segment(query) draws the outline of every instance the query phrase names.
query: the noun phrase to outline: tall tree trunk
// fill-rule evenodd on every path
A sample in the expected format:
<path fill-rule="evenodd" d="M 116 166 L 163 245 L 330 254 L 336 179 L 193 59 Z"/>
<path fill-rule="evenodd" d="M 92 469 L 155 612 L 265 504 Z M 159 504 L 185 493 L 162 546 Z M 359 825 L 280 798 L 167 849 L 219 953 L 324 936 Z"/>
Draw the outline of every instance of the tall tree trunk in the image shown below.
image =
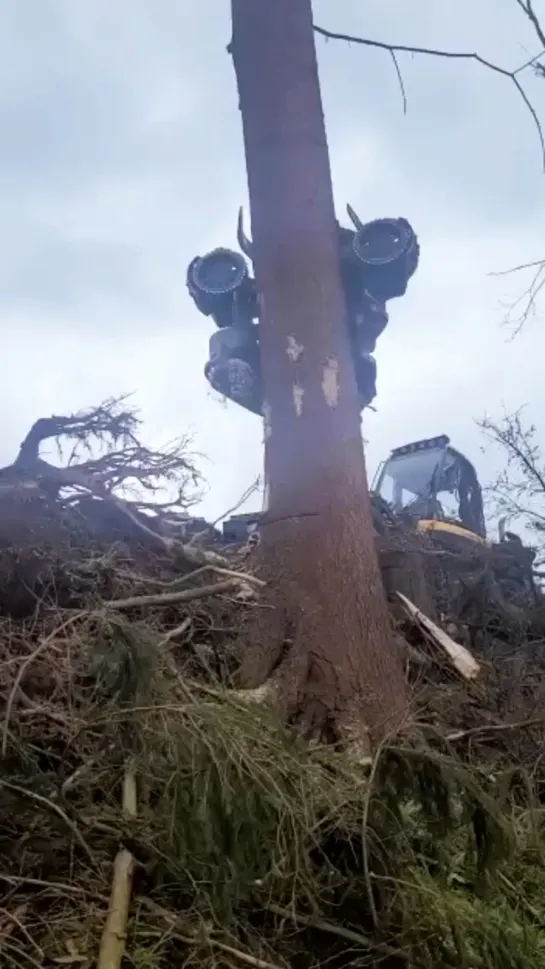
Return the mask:
<path fill-rule="evenodd" d="M 269 499 L 261 533 L 261 550 L 270 579 L 274 608 L 260 610 L 258 628 L 253 628 L 242 670 L 243 685 L 254 688 L 268 682 L 289 715 L 311 734 L 355 741 L 367 751 L 372 743 L 397 728 L 409 709 L 402 661 L 395 648 L 375 550 L 354 371 L 350 354 L 344 298 L 339 271 L 338 237 L 312 27 L 311 0 L 232 0 L 233 33 L 232 50 L 238 83 L 248 174 L 256 273 L 261 302 L 261 345 L 265 398 L 265 465 Z"/>

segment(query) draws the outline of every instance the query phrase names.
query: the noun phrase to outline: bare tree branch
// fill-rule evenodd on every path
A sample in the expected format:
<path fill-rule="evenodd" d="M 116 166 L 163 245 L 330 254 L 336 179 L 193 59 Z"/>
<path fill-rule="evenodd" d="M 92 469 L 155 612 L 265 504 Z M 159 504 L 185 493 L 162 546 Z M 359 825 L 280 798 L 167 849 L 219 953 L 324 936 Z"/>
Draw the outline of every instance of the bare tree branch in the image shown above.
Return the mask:
<path fill-rule="evenodd" d="M 262 481 L 261 476 L 257 476 L 255 480 L 248 486 L 235 503 L 235 504 L 223 512 L 212 522 L 212 526 L 215 526 L 225 518 L 236 513 L 241 506 L 260 488 Z"/>
<path fill-rule="evenodd" d="M 514 272 L 522 271 L 528 269 L 536 269 L 529 284 L 522 295 L 508 307 L 507 315 L 504 322 L 508 325 L 515 323 L 512 339 L 516 336 L 521 330 L 528 318 L 536 313 L 537 307 L 536 300 L 545 285 L 545 259 L 515 267 Z M 530 22 L 543 48 L 545 48 L 545 32 L 534 9 L 532 0 L 516 0 L 516 3 Z M 540 60 L 545 52 L 544 49 L 538 56 L 531 59 L 523 68 L 531 66 L 535 75 L 545 79 L 545 66 Z"/>
<path fill-rule="evenodd" d="M 314 24 L 314 32 L 328 40 L 334 40 L 366 46 L 386 51 L 393 57 L 400 53 L 421 55 L 456 60 L 475 61 L 493 72 L 506 78 L 512 82 L 530 114 L 533 120 L 539 139 L 542 165 L 545 172 L 545 140 L 540 120 L 536 111 L 521 84 L 518 77 L 524 67 L 528 67 L 530 63 L 534 63 L 536 58 L 526 64 L 510 70 L 484 58 L 475 52 L 457 52 L 431 48 L 389 43 L 353 35 L 331 31 Z M 396 59 L 395 65 L 400 78 L 399 68 Z M 406 106 L 406 101 L 403 88 L 404 110 Z M 528 10 L 524 7 L 525 13 L 529 16 Z M 523 0 L 517 0 L 517 3 L 522 4 Z M 530 5 L 530 0 L 526 0 L 526 4 Z M 544 40 L 541 45 L 545 47 Z"/>
<path fill-rule="evenodd" d="M 407 111 L 407 100 L 405 88 L 403 79 L 396 54 L 397 53 L 393 50 L 390 51 L 391 56 L 397 76 L 400 88 L 402 98 L 403 110 L 403 114 L 406 115 Z"/>
<path fill-rule="evenodd" d="M 539 19 L 534 10 L 532 0 L 516 0 L 517 4 L 531 23 L 538 38 L 543 48 L 545 48 L 545 33 L 541 26 Z"/>
<path fill-rule="evenodd" d="M 504 305 L 506 313 L 502 324 L 513 328 L 510 339 L 514 339 L 518 335 L 529 318 L 535 316 L 538 311 L 537 299 L 545 285 L 545 259 L 526 263 L 499 272 L 491 273 L 490 276 L 504 276 L 523 272 L 527 270 L 532 270 L 530 281 L 522 293 L 514 300 Z"/>
<path fill-rule="evenodd" d="M 522 416 L 524 407 L 513 413 L 507 413 L 497 422 L 486 416 L 476 422 L 488 441 L 501 449 L 506 459 L 506 466 L 484 491 L 492 511 L 498 516 L 518 521 L 538 536 L 540 544 L 544 545 L 545 525 L 545 456 L 536 440 L 537 428 L 532 424 L 525 424 Z"/>
<path fill-rule="evenodd" d="M 388 52 L 392 58 L 400 86 L 403 103 L 403 113 L 407 111 L 407 99 L 397 54 L 412 54 L 457 60 L 474 61 L 491 71 L 504 77 L 512 82 L 530 114 L 538 134 L 543 168 L 545 172 L 545 140 L 541 123 L 537 114 L 518 77 L 530 68 L 539 76 L 545 78 L 545 64 L 541 63 L 541 59 L 545 53 L 545 31 L 534 8 L 533 0 L 514 0 L 530 23 L 541 46 L 540 52 L 511 71 L 483 57 L 475 52 L 454 51 L 432 48 L 390 43 L 359 36 L 332 31 L 314 24 L 314 32 L 328 40 L 333 40 L 370 47 Z M 545 258 L 492 275 L 504 275 L 529 269 L 535 269 L 528 285 L 520 297 L 507 304 L 504 324 L 513 328 L 511 340 L 520 332 L 528 318 L 536 313 L 537 299 L 545 285 Z"/>
<path fill-rule="evenodd" d="M 534 55 L 526 61 L 521 64 L 515 71 L 514 74 L 519 74 L 528 69 L 532 67 L 535 74 L 542 72 L 537 69 L 542 67 L 539 62 L 545 53 L 545 48 L 536 55 Z"/>

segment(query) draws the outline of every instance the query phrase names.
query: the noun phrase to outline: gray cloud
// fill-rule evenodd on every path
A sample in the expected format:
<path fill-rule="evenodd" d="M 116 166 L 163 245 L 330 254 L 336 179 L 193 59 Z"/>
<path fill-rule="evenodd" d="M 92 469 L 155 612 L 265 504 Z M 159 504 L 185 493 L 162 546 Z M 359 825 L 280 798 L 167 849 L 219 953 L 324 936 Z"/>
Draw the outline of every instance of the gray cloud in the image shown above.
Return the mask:
<path fill-rule="evenodd" d="M 204 510 L 213 515 L 228 507 L 261 468 L 261 430 L 258 420 L 213 400 L 202 375 L 210 326 L 197 315 L 185 292 L 185 267 L 193 255 L 219 244 L 234 244 L 235 211 L 247 197 L 241 131 L 233 69 L 225 50 L 229 32 L 229 0 L 199 5 L 166 0 L 154 8 L 145 0 L 5 0 L 0 35 L 0 122 L 3 136 L 0 157 L 0 311 L 8 341 L 7 379 L 0 408 L 0 454 L 8 460 L 31 420 L 47 412 L 78 409 L 111 394 L 134 389 L 152 439 L 163 442 L 192 426 L 212 486 Z M 539 326 L 531 324 L 520 340 L 508 345 L 500 328 L 502 298 L 516 289 L 517 281 L 491 278 L 486 273 L 540 255 L 543 219 L 543 196 L 538 143 L 532 123 L 508 82 L 473 64 L 405 56 L 400 59 L 409 106 L 404 118 L 394 67 L 386 53 L 317 41 L 337 204 L 351 200 L 365 217 L 401 213 L 413 220 L 422 244 L 422 264 L 406 298 L 392 305 L 391 323 L 378 348 L 379 382 L 378 412 L 365 419 L 370 469 L 400 439 L 446 431 L 479 461 L 486 476 L 494 466 L 480 454 L 473 416 L 530 399 L 539 413 L 545 406 L 541 361 L 545 347 Z M 327 0 L 315 0 L 315 17 L 323 26 L 397 42 L 473 50 L 512 67 L 539 50 L 514 1 L 499 5 L 496 0 L 439 5 L 433 0 L 346 0 L 335 7 Z M 540 108 L 545 86 L 528 76 L 528 90 Z"/>
<path fill-rule="evenodd" d="M 107 301 L 123 310 L 123 295 L 130 291 L 132 300 L 138 304 L 139 314 L 152 312 L 153 296 L 142 277 L 140 255 L 137 246 L 98 243 L 76 242 L 56 237 L 51 233 L 34 234 L 19 235 L 19 246 L 25 249 L 25 259 L 0 270 L 0 289 L 4 303 L 15 304 L 31 300 L 43 307 L 53 306 L 61 318 L 86 302 Z"/>
<path fill-rule="evenodd" d="M 384 151 L 403 172 L 408 192 L 424 183 L 428 192 L 451 199 L 454 193 L 460 206 L 471 208 L 473 217 L 504 220 L 530 214 L 540 203 L 541 160 L 538 135 L 533 120 L 511 81 L 473 62 L 399 54 L 399 64 L 407 94 L 408 112 L 404 118 L 398 80 L 387 52 L 318 39 L 323 78 L 334 78 L 334 83 L 324 84 L 324 95 L 332 137 L 338 139 L 366 124 L 378 127 L 384 139 Z M 348 3 L 335 11 L 323 0 L 316 3 L 316 21 L 325 27 L 378 40 L 455 51 L 473 51 L 511 70 L 539 51 L 539 44 L 515 2 L 499 5 L 489 0 L 477 4 L 462 2 L 449 8 L 424 0 L 409 7 L 400 0 L 364 4 Z M 538 110 L 545 99 L 545 85 L 527 73 L 524 86 Z"/>

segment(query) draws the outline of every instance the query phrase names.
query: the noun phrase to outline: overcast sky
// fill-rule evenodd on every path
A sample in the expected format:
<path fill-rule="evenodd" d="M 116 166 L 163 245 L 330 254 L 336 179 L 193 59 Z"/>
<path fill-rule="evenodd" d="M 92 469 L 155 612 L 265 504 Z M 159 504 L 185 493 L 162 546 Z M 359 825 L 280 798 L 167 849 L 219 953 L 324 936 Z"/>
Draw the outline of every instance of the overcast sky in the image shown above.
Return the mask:
<path fill-rule="evenodd" d="M 145 422 L 146 442 L 159 444 L 192 430 L 210 488 L 202 513 L 215 516 L 231 505 L 262 469 L 260 420 L 214 398 L 202 374 L 212 327 L 196 310 L 185 292 L 185 269 L 192 256 L 219 245 L 234 245 L 237 207 L 247 199 L 241 131 L 232 65 L 225 50 L 230 34 L 228 0 L 157 0 L 3 0 L 0 15 L 0 308 L 3 330 L 0 462 L 10 462 L 29 425 L 38 417 L 77 410 L 130 390 Z M 516 295 L 524 279 L 490 277 L 490 273 L 544 255 L 544 179 L 538 139 L 532 120 L 510 82 L 472 62 L 400 56 L 409 109 L 404 117 L 398 82 L 388 53 L 317 39 L 338 214 L 349 200 L 363 219 L 392 215 L 410 218 L 419 236 L 422 262 L 405 298 L 390 304 L 390 324 L 376 351 L 379 373 L 377 411 L 364 419 L 370 473 L 392 445 L 444 432 L 476 462 L 484 481 L 494 471 L 495 456 L 480 454 L 481 439 L 472 419 L 526 403 L 545 434 L 545 330 L 537 317 L 513 343 L 501 325 L 504 301 Z M 539 52 L 539 45 L 513 0 L 314 0 L 315 19 L 321 26 L 390 42 L 473 51 L 511 69 Z M 539 111 L 545 104 L 545 84 L 529 75 L 527 88 Z"/>

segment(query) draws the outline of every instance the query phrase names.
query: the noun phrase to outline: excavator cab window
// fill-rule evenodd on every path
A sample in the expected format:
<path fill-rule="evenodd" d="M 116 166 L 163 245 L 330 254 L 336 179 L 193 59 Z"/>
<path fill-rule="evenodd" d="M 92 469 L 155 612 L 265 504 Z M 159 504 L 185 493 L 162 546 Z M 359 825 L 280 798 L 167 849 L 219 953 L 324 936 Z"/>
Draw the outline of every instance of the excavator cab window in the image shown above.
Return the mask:
<path fill-rule="evenodd" d="M 395 512 L 399 513 L 418 503 L 426 505 L 424 511 L 427 515 L 431 485 L 444 456 L 444 450 L 439 448 L 433 449 L 394 454 L 384 463 L 379 476 L 376 489 L 382 498 L 388 502 Z"/>
<path fill-rule="evenodd" d="M 481 489 L 474 468 L 466 458 L 449 445 L 449 438 L 445 435 L 438 438 L 421 441 L 395 449 L 379 470 L 374 489 L 392 508 L 397 513 L 405 513 L 417 519 L 431 519 L 455 522 L 484 537 L 485 531 Z"/>

